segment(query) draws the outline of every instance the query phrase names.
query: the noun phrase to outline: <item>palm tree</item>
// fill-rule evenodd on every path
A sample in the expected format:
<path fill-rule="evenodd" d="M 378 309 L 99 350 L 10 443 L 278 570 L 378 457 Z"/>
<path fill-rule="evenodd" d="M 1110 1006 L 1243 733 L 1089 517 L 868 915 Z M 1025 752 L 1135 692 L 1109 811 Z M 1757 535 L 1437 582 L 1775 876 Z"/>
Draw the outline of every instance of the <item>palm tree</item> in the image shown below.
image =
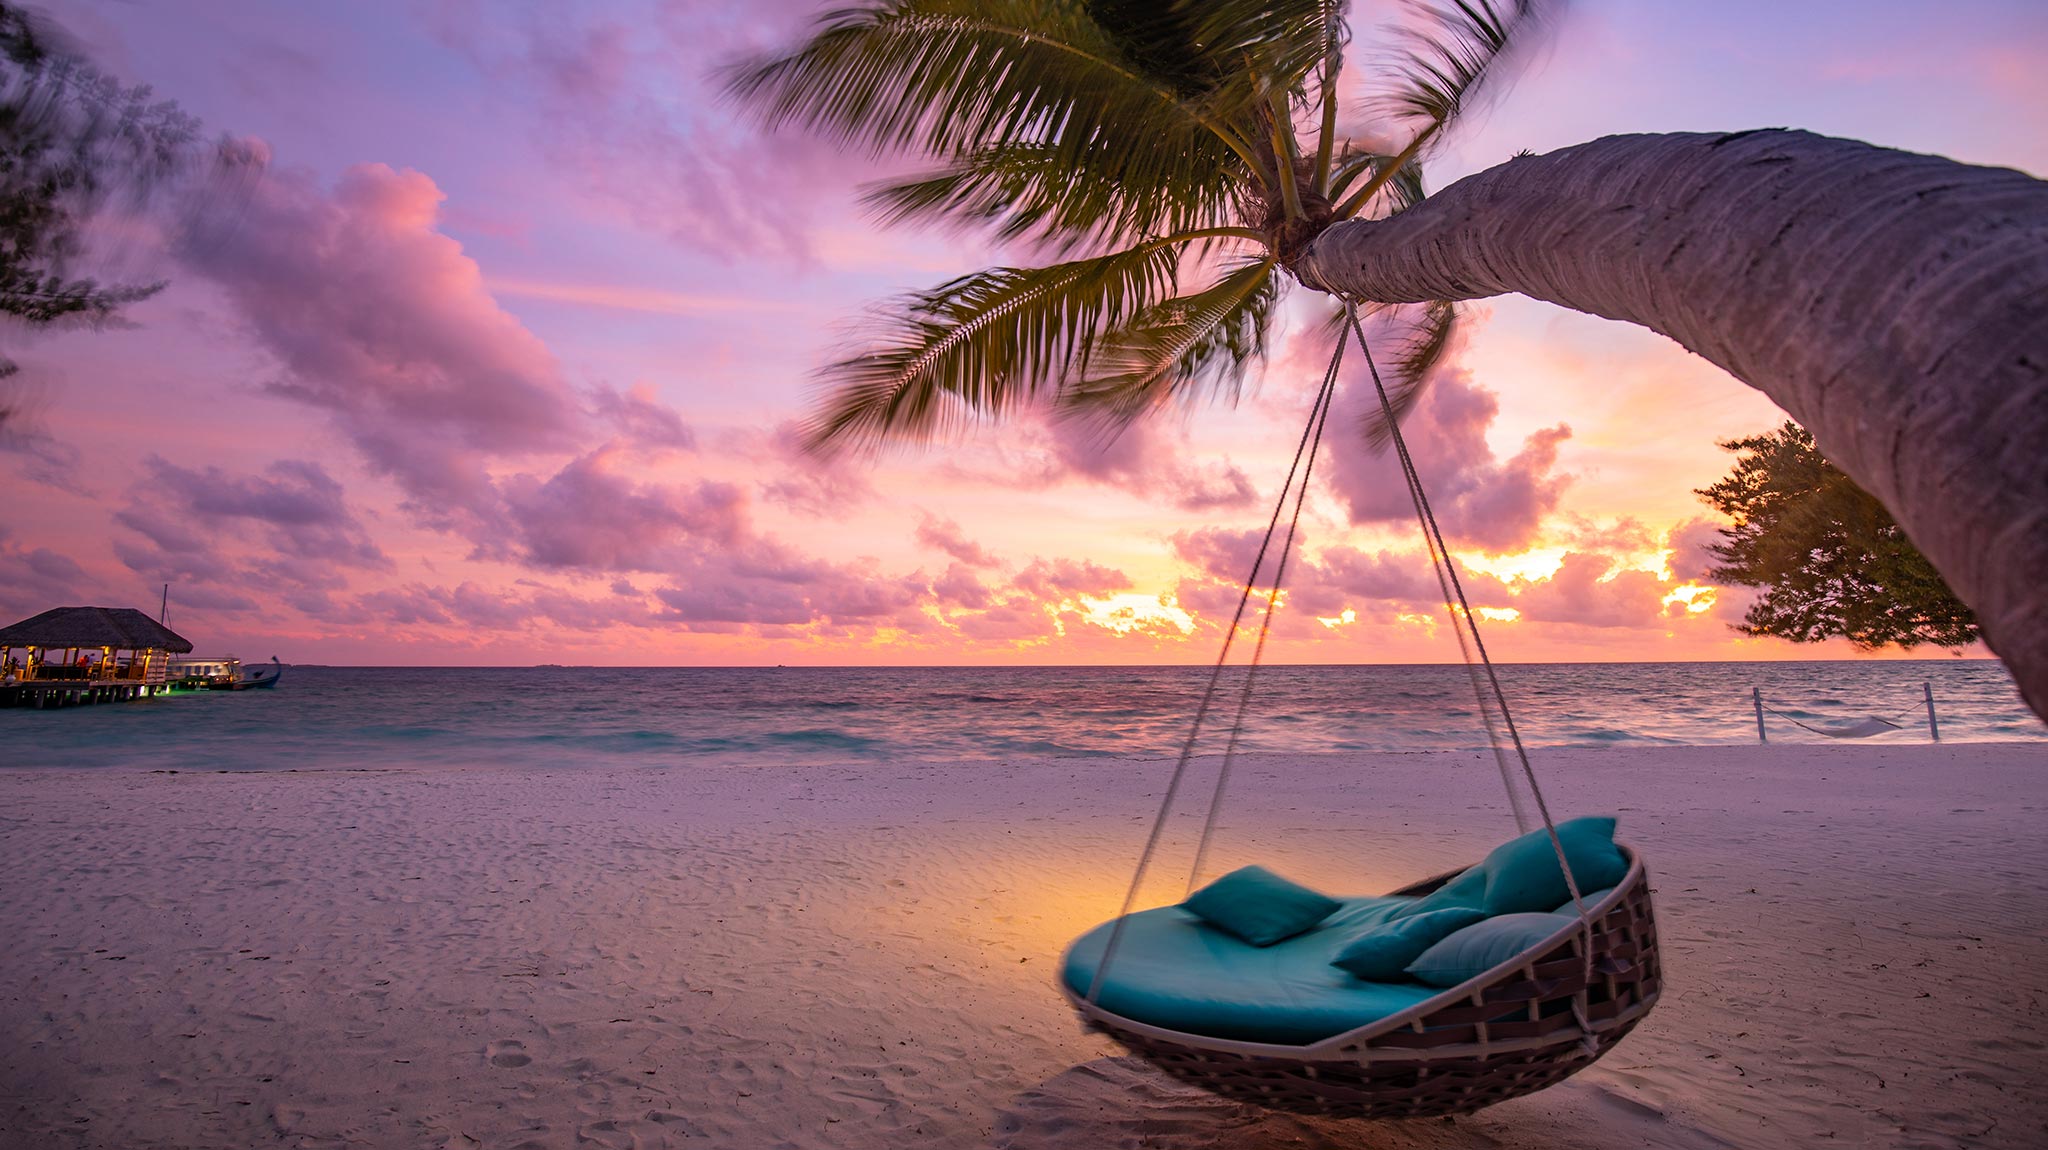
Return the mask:
<path fill-rule="evenodd" d="M 1245 365 L 1261 352 L 1284 279 L 1379 307 L 1405 306 L 1416 333 L 1401 358 L 1403 406 L 1443 345 L 1456 301 L 1514 292 L 1653 328 L 1763 391 L 1812 432 L 1823 453 L 1884 504 L 1976 616 L 2036 713 L 2048 718 L 2048 185 L 2027 175 L 1787 131 L 1613 137 L 1492 168 L 1422 200 L 1418 160 L 1543 23 L 1551 4 L 1481 0 L 1421 3 L 1377 109 L 1398 144 L 1379 147 L 1340 137 L 1336 86 L 1345 46 L 1342 0 L 1248 3 L 1241 0 L 876 0 L 828 15 L 803 46 L 733 69 L 731 88 L 773 124 L 796 123 L 876 151 L 907 150 L 934 158 L 937 171 L 873 190 L 885 218 L 980 227 L 1063 258 L 1042 267 L 995 267 L 901 299 L 878 320 L 874 345 L 823 370 L 832 389 L 812 428 L 816 446 L 918 436 L 1039 400 L 1118 422 L 1203 391 L 1233 396 Z"/>
<path fill-rule="evenodd" d="M 857 147 L 924 155 L 937 169 L 871 189 L 868 200 L 884 219 L 977 228 L 1047 256 L 1039 267 L 993 267 L 896 300 L 876 317 L 868 346 L 822 370 L 830 391 L 811 427 L 817 448 L 919 437 L 1035 402 L 1119 425 L 1170 402 L 1206 393 L 1235 397 L 1247 363 L 1262 354 L 1289 264 L 1332 221 L 1388 216 L 1421 199 L 1420 158 L 1558 6 L 1541 0 L 1420 0 L 1373 108 L 1391 145 L 1376 146 L 1341 133 L 1338 85 L 1346 45 L 1345 0 L 873 0 L 826 14 L 795 50 L 737 64 L 726 74 L 730 90 L 772 126 L 796 124 Z M 1397 411 L 1413 403 L 1418 382 L 1446 345 L 1455 314 L 1451 304 L 1424 300 L 1397 317 L 1411 332 L 1395 362 Z"/>
<path fill-rule="evenodd" d="M 1657 330 L 1765 393 L 1810 431 L 1825 456 L 1881 501 L 1978 619 L 1988 645 L 2003 658 L 2035 713 L 2048 718 L 2048 184 L 2027 174 L 1791 131 L 1618 136 L 1507 163 L 1460 181 L 1392 220 L 1334 225 L 1317 238 L 1292 268 L 1303 283 L 1350 297 L 1382 301 L 1468 299 L 1514 292 Z"/>

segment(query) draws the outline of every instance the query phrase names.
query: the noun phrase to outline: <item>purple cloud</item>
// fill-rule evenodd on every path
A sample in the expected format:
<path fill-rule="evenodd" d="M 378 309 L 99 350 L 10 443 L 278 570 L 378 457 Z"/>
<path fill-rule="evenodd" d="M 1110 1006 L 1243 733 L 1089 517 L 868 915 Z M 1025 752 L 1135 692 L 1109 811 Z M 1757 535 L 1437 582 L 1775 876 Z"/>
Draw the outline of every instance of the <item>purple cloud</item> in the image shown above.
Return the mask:
<path fill-rule="evenodd" d="M 808 4 L 754 4 L 726 11 L 704 5 L 663 6 L 620 22 L 593 18 L 578 6 L 543 8 L 519 20 L 470 0 L 443 0 L 427 11 L 427 31 L 444 46 L 466 57 L 502 99 L 532 105 L 533 140 L 554 172 L 583 189 L 595 204 L 680 245 L 730 260 L 809 259 L 811 231 L 822 207 L 845 200 L 847 184 L 878 169 L 873 159 L 851 154 L 804 132 L 759 133 L 724 102 L 712 72 L 743 50 L 788 42 L 815 7 Z"/>
<path fill-rule="evenodd" d="M 1614 571 L 1615 561 L 1611 556 L 1573 551 L 1565 556 L 1561 567 L 1547 580 L 1523 583 L 1512 604 L 1526 621 L 1566 623 L 1605 628 L 1649 625 L 1665 615 L 1665 586 L 1656 574 L 1636 569 Z"/>
<path fill-rule="evenodd" d="M 1237 510 L 1257 501 L 1256 492 L 1245 472 L 1227 461 L 1192 462 L 1185 458 L 1190 449 L 1185 434 L 1174 436 L 1157 420 L 1137 422 L 1111 437 L 1084 421 L 1055 420 L 1046 425 L 1051 466 L 1043 480 L 1049 482 L 1074 476 L 1144 495 L 1164 496 L 1185 511 Z"/>
<path fill-rule="evenodd" d="M 747 530 L 743 492 L 731 484 L 700 480 L 692 490 L 637 482 L 623 471 L 620 447 L 608 446 L 575 459 L 546 481 L 523 475 L 506 481 L 502 487 L 508 517 L 520 542 L 519 557 L 539 567 L 611 570 L 662 570 L 675 564 L 675 549 L 684 542 L 724 547 L 737 543 Z"/>
<path fill-rule="evenodd" d="M 799 420 L 785 420 L 764 437 L 757 433 L 735 436 L 735 450 L 773 475 L 759 484 L 762 497 L 798 513 L 819 518 L 844 515 L 872 499 L 876 492 L 861 461 L 846 452 L 822 457 L 802 449 L 805 433 Z"/>
<path fill-rule="evenodd" d="M 618 434 L 637 446 L 648 449 L 693 450 L 697 447 L 695 434 L 675 409 L 658 401 L 652 388 L 642 384 L 623 392 L 601 385 L 592 393 L 592 407 L 599 420 L 615 429 Z"/>
<path fill-rule="evenodd" d="M 1229 529 L 1223 528 L 1203 528 L 1173 534 L 1169 539 L 1177 556 L 1194 565 L 1208 577 L 1241 587 L 1250 574 L 1265 534 L 1262 528 Z M 1260 585 L 1269 587 L 1277 572 L 1280 549 L 1278 540 L 1284 538 L 1284 529 L 1265 554 L 1260 573 Z M 1301 559 L 1307 540 L 1306 533 L 1297 533 L 1286 579 L 1291 586 L 1301 578 Z"/>
<path fill-rule="evenodd" d="M 1543 518 L 1555 510 L 1570 476 L 1555 473 L 1559 444 L 1570 437 L 1570 428 L 1561 424 L 1529 435 L 1521 451 L 1504 461 L 1496 457 L 1485 436 L 1500 411 L 1497 398 L 1453 363 L 1438 368 L 1426 394 L 1401 428 L 1445 536 L 1496 553 L 1516 550 L 1535 541 Z M 1378 410 L 1377 397 L 1361 363 L 1354 372 L 1355 356 L 1347 357 L 1342 388 L 1332 412 L 1325 475 L 1346 506 L 1352 523 L 1413 523 L 1414 510 L 1392 451 L 1373 453 L 1360 431 L 1368 414 Z"/>
<path fill-rule="evenodd" d="M 71 557 L 46 547 L 25 547 L 13 539 L 6 527 L 0 527 L 0 612 L 7 622 L 46 610 L 55 605 L 80 602 L 98 595 L 100 584 Z"/>
<path fill-rule="evenodd" d="M 1706 550 L 1709 546 L 1727 542 L 1721 531 L 1723 525 L 1720 521 L 1705 517 L 1696 517 L 1682 521 L 1670 528 L 1664 544 L 1672 553 L 1666 563 L 1679 583 L 1708 581 L 1710 569 L 1721 562 Z"/>
<path fill-rule="evenodd" d="M 207 222 L 181 252 L 187 265 L 219 284 L 259 342 L 284 370 L 266 389 L 326 412 L 376 468 L 396 479 L 410 498 L 409 508 L 432 526 L 480 532 L 502 526 L 486 463 L 489 457 L 571 449 L 585 416 L 549 349 L 489 296 L 476 263 L 436 227 L 442 192 L 424 174 L 369 164 L 350 168 L 327 195 L 305 174 L 273 172 L 260 183 L 239 220 Z"/>
<path fill-rule="evenodd" d="M 144 534 L 168 550 L 204 550 L 220 532 L 238 522 L 257 525 L 277 555 L 363 568 L 385 568 L 391 564 L 344 501 L 343 489 L 318 463 L 286 459 L 270 464 L 261 475 L 236 475 L 212 466 L 199 470 L 182 468 L 154 455 L 144 461 L 146 476 L 130 506 L 115 515 L 116 520 Z"/>
<path fill-rule="evenodd" d="M 1061 558 L 1052 560 L 1035 559 L 1014 577 L 1012 585 L 1041 599 L 1057 601 L 1079 595 L 1099 597 L 1127 590 L 1133 585 L 1131 579 L 1122 571 L 1088 561 Z"/>
<path fill-rule="evenodd" d="M 949 519 L 942 519 L 927 513 L 922 514 L 914 537 L 920 545 L 945 553 L 960 563 L 973 567 L 988 567 L 996 565 L 998 560 L 979 544 L 966 538 L 958 523 Z"/>

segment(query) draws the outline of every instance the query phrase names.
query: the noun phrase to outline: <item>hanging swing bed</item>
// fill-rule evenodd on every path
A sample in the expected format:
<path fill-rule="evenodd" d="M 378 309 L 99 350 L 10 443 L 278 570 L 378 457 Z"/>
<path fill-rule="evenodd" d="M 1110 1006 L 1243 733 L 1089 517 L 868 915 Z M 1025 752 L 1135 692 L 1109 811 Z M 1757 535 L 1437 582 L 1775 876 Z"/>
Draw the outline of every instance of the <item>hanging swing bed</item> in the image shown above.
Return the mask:
<path fill-rule="evenodd" d="M 1402 1118 L 1466 1113 L 1553 1085 L 1610 1051 L 1654 1007 L 1662 987 L 1656 933 L 1646 869 L 1634 850 L 1613 842 L 1611 817 L 1552 821 L 1352 305 L 1347 304 L 1347 328 L 1333 355 L 1278 502 L 1118 916 L 1075 941 L 1062 961 L 1061 988 L 1084 1022 L 1176 1078 L 1236 1100 L 1297 1112 L 1356 1118 Z M 1359 343 L 1439 581 L 1521 835 L 1470 868 L 1428 878 L 1379 898 L 1332 899 L 1253 866 L 1198 889 L 1344 353 L 1353 336 Z M 1295 503 L 1270 580 L 1265 614 L 1243 685 L 1182 904 L 1132 912 L 1216 697 L 1231 644 L 1261 575 L 1290 493 Z M 1518 774 L 1543 825 L 1529 831 Z"/>

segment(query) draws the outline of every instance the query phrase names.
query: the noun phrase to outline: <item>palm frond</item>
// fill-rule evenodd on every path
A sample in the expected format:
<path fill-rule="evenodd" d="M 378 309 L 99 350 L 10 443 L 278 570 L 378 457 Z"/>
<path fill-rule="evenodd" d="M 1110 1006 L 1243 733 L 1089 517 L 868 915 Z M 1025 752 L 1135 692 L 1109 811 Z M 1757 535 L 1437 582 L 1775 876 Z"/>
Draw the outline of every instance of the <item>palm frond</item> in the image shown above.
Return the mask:
<path fill-rule="evenodd" d="M 1063 414 L 1095 421 L 1116 430 L 1173 400 L 1206 390 L 1223 391 L 1226 402 L 1235 402 L 1244 367 L 1264 354 L 1272 310 L 1280 291 L 1276 257 L 1269 255 L 1241 262 L 1204 290 L 1154 303 L 1123 326 L 1106 331 L 1097 341 L 1096 364 L 1062 389 L 1059 399 Z"/>
<path fill-rule="evenodd" d="M 1229 81 L 1258 84 L 1267 92 L 1280 92 L 1304 104 L 1310 99 L 1310 88 L 1327 63 L 1334 27 L 1341 27 L 1345 0 L 1203 0 L 1199 3 L 1158 4 L 1158 8 L 1174 10 L 1206 57 L 1223 62 Z"/>
<path fill-rule="evenodd" d="M 1425 393 L 1435 368 L 1441 363 L 1453 340 L 1458 312 L 1455 304 L 1449 301 L 1431 301 L 1414 308 L 1399 308 L 1410 327 L 1392 356 L 1381 360 L 1382 371 L 1395 421 L 1405 421 Z M 1375 450 L 1382 450 L 1391 441 L 1392 431 L 1380 406 L 1373 402 L 1360 424 L 1367 443 Z"/>
<path fill-rule="evenodd" d="M 728 94 L 754 108 L 769 127 L 793 124 L 877 152 L 905 150 L 950 157 L 994 144 L 1037 142 L 1074 157 L 1103 141 L 1131 140 L 1152 133 L 1178 141 L 1207 132 L 1235 149 L 1244 144 L 1225 122 L 1184 101 L 1175 89 L 1128 66 L 1118 45 L 1076 4 L 1026 0 L 874 0 L 866 6 L 843 8 L 821 16 L 810 39 L 790 53 L 741 61 L 722 72 Z"/>
<path fill-rule="evenodd" d="M 1231 153 L 1210 137 L 1199 137 L 1179 147 L 1161 147 L 1158 140 L 1088 150 L 1077 163 L 1060 149 L 1033 144 L 997 145 L 966 154 L 939 170 L 869 188 L 863 199 L 886 223 L 935 222 L 985 228 L 1002 240 L 1030 239 L 1063 253 L 1085 246 L 1130 244 L 1144 237 L 1184 232 L 1229 223 L 1245 193 L 1244 172 Z"/>
<path fill-rule="evenodd" d="M 1420 203 L 1426 197 L 1420 161 L 1363 150 L 1347 150 L 1341 153 L 1333 168 L 1332 197 L 1343 196 L 1359 178 L 1364 177 L 1373 190 L 1370 197 L 1345 205 L 1349 215 L 1370 218 L 1385 218 Z"/>
<path fill-rule="evenodd" d="M 1377 100 L 1387 114 L 1410 123 L 1417 135 L 1434 135 L 1514 73 L 1515 58 L 1534 48 L 1564 7 L 1564 0 L 1405 0 L 1412 20 L 1390 30 L 1391 37 L 1403 47 L 1399 55 L 1388 61 L 1386 69 L 1395 84 Z"/>
<path fill-rule="evenodd" d="M 1186 5 L 1156 0 L 1084 0 L 1083 8 L 1104 34 L 1118 46 L 1123 60 L 1136 71 L 1167 86 L 1184 100 L 1199 101 L 1213 94 L 1236 69 L 1235 61 L 1210 51 L 1202 41 Z"/>
<path fill-rule="evenodd" d="M 1312 186 L 1322 197 L 1334 199 L 1331 184 L 1332 165 L 1340 143 L 1337 132 L 1340 103 L 1338 83 L 1342 68 L 1344 48 L 1349 39 L 1349 25 L 1345 18 L 1349 0 L 1324 0 L 1325 20 L 1325 58 L 1316 97 L 1319 102 L 1319 135 Z"/>
<path fill-rule="evenodd" d="M 1087 366 L 1100 334 L 1124 324 L 1173 291 L 1180 256 L 1174 244 L 1158 243 L 1106 256 L 1034 268 L 997 267 L 966 276 L 931 290 L 907 295 L 879 314 L 871 349 L 823 368 L 819 377 L 828 389 L 808 429 L 807 443 L 814 451 L 857 444 L 873 447 L 886 437 L 924 438 L 973 416 L 997 414 L 1046 391 Z"/>

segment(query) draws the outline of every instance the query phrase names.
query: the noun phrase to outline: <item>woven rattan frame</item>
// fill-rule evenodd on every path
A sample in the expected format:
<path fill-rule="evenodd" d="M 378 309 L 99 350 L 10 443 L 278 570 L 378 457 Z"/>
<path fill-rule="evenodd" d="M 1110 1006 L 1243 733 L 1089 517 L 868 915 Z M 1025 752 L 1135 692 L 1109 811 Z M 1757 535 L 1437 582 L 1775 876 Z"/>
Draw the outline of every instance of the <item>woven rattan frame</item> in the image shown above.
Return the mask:
<path fill-rule="evenodd" d="M 1113 1014 L 1061 986 L 1085 1022 L 1173 1076 L 1233 1099 L 1296 1112 L 1358 1118 L 1401 1118 L 1466 1113 L 1552 1085 L 1598 1059 L 1622 1039 L 1655 1004 L 1662 986 L 1650 890 L 1644 865 L 1632 849 L 1622 848 L 1630 864 L 1625 879 L 1590 908 L 1591 931 L 1577 921 L 1516 958 L 1395 1015 L 1305 1047 L 1227 1041 L 1158 1028 Z M 1442 875 L 1394 893 L 1425 894 L 1453 875 Z"/>

